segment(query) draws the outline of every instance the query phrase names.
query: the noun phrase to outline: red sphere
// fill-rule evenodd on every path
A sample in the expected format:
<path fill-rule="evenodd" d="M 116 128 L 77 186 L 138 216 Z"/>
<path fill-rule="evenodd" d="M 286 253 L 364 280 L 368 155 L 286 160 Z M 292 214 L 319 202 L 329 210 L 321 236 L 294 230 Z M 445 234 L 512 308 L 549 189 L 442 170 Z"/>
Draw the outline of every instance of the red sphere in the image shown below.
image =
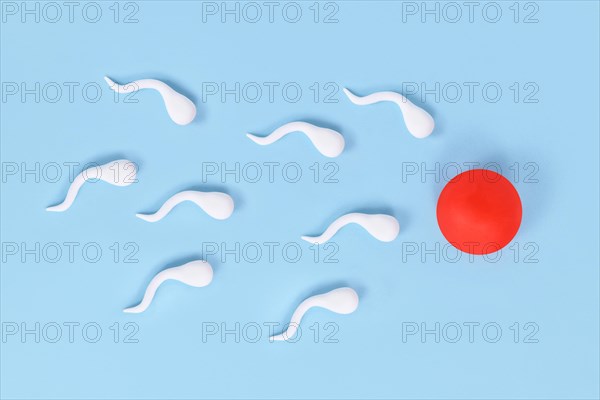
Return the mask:
<path fill-rule="evenodd" d="M 477 169 L 464 172 L 454 177 L 444 188 L 439 197 L 437 207 L 437 218 L 442 234 L 453 246 L 466 253 L 481 255 L 496 252 L 508 244 L 515 236 L 519 228 L 522 217 L 522 206 L 518 193 L 512 184 L 501 175 L 491 170 Z"/>

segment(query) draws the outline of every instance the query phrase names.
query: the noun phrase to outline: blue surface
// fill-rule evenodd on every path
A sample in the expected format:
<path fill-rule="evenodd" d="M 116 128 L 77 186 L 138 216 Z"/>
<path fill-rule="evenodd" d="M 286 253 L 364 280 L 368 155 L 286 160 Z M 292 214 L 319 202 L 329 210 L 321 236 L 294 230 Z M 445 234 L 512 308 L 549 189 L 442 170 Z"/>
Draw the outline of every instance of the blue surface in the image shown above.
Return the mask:
<path fill-rule="evenodd" d="M 260 20 L 251 24 L 255 9 L 241 9 L 240 23 L 205 13 L 213 5 L 189 1 L 120 3 L 119 22 L 115 24 L 113 2 L 98 2 L 103 14 L 97 23 L 86 22 L 80 13 L 87 3 L 79 3 L 71 23 L 65 7 L 57 23 L 53 9 L 42 9 L 39 24 L 29 15 L 24 23 L 4 1 L 1 46 L 3 183 L 1 197 L 3 258 L 1 272 L 1 394 L 3 398 L 385 398 L 598 398 L 599 394 L 599 121 L 599 51 L 598 2 L 521 2 L 516 24 L 513 2 L 498 2 L 502 15 L 497 24 L 484 20 L 480 2 L 470 23 L 465 5 L 459 22 L 452 23 L 456 10 L 441 7 L 439 24 L 432 15 L 410 14 L 422 2 L 358 1 L 322 4 L 315 24 L 313 2 L 299 2 L 303 15 L 298 23 L 287 22 L 280 13 L 287 3 L 277 3 L 271 24 L 265 5 Z M 413 165 L 452 173 L 453 163 L 497 163 L 518 189 L 524 208 L 522 228 L 497 261 L 464 256 L 456 262 L 437 226 L 434 207 L 444 181 L 431 174 L 402 176 Z M 342 285 L 356 287 L 362 300 L 356 314 L 341 316 L 313 309 L 302 322 L 303 336 L 295 343 L 269 343 L 266 322 L 285 324 L 303 297 Z M 103 162 L 125 157 L 139 164 L 139 182 L 123 189 L 100 182 L 84 186 L 71 209 L 64 213 L 47 213 L 45 208 L 61 201 L 69 185 L 67 163 Z M 401 235 L 392 243 L 378 242 L 353 225 L 334 237 L 335 246 L 317 255 L 298 237 L 321 232 L 337 215 L 356 210 L 391 212 L 401 221 Z M 162 79 L 192 98 L 199 107 L 199 118 L 184 128 L 171 122 L 156 92 L 139 92 L 131 104 L 109 92 L 102 78 L 105 74 L 120 82 L 149 77 Z M 362 95 L 377 90 L 399 90 L 431 112 L 438 124 L 432 137 L 420 141 L 409 135 L 394 104 L 355 107 L 340 92 L 344 85 Z M 269 147 L 259 147 L 244 136 L 247 131 L 263 135 L 290 120 L 307 120 L 340 130 L 347 139 L 347 150 L 334 161 L 320 156 L 302 135 L 292 135 Z M 216 268 L 213 284 L 201 290 L 170 282 L 162 286 L 148 312 L 135 316 L 120 311 L 138 301 L 151 277 L 163 268 L 204 256 Z M 214 221 L 192 205 L 181 205 L 163 220 L 152 225 L 134 217 L 136 212 L 151 212 L 176 191 L 192 188 L 225 190 L 235 198 L 237 209 L 228 221 Z M 201 177 L 214 164 L 248 169 L 237 183 L 232 175 Z M 211 82 L 248 90 L 242 97 L 210 95 Z M 280 175 L 283 164 L 295 162 L 304 175 L 296 184 L 288 182 Z M 40 99 L 8 94 L 24 82 L 30 89 L 40 82 Z M 439 344 L 433 334 L 407 336 L 407 330 L 424 322 L 429 330 L 440 324 Z M 206 336 L 209 328 L 236 330 L 240 326 L 239 344 L 234 334 Z M 261 181 L 252 183 L 251 162 L 263 165 Z M 265 162 L 281 162 L 270 183 Z M 239 262 L 222 250 L 240 244 Z M 34 173 L 20 177 L 23 168 L 33 168 L 40 166 L 39 183 Z M 278 242 L 272 261 L 263 242 Z M 336 170 L 337 183 L 324 183 L 325 173 Z M 264 250 L 257 262 L 252 262 L 254 242 Z M 64 82 L 77 82 L 72 103 Z M 303 250 L 299 262 L 289 262 L 297 245 Z M 471 343 L 465 323 L 478 323 Z M 271 102 L 265 82 L 278 83 Z M 72 261 L 64 242 L 77 242 Z M 336 250 L 337 263 L 325 262 L 325 254 Z M 135 8 L 138 23 L 122 23 Z M 322 23 L 323 18 L 334 11 L 338 23 Z M 303 90 L 299 101 L 291 102 L 296 84 Z M 262 97 L 253 103 L 255 84 L 263 88 Z M 476 82 L 472 102 L 468 97 L 467 82 Z M 101 99 L 91 103 L 95 87 L 102 87 Z M 455 324 L 462 327 L 462 336 L 453 344 Z M 453 103 L 456 85 L 463 87 L 462 97 Z M 96 246 L 103 250 L 99 262 L 92 263 Z M 492 102 L 495 86 L 503 90 L 498 102 Z M 439 81 L 440 101 L 429 92 Z M 95 326 L 103 330 L 96 344 L 92 342 Z M 67 324 L 77 322 L 71 344 Z M 137 262 L 127 263 L 124 257 L 134 250 Z M 502 329 L 502 337 L 493 344 L 495 326 Z M 209 254 L 211 242 L 221 247 L 218 254 Z M 64 251 L 55 263 L 54 243 Z M 65 89 L 54 104 L 56 84 Z M 323 101 L 337 87 L 333 103 Z M 54 182 L 55 163 L 63 175 Z M 53 343 L 57 324 L 63 335 Z M 80 89 L 89 83 L 88 101 Z M 288 100 L 280 90 L 289 82 Z M 280 250 L 289 242 L 287 260 Z M 255 344 L 256 324 L 263 328 Z M 80 250 L 88 243 L 87 260 Z M 316 103 L 314 81 L 320 89 Z M 314 168 L 321 172 L 315 184 Z"/>

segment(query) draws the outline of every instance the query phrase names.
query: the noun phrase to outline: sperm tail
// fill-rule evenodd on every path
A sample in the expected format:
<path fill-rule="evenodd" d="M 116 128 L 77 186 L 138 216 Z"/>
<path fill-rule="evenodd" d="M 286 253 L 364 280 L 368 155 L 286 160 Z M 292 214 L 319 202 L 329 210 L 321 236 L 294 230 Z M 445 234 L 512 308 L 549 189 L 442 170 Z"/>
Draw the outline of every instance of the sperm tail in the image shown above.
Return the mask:
<path fill-rule="evenodd" d="M 117 89 L 116 86 L 120 86 L 119 85 L 115 83 L 112 79 L 107 76 L 104 76 L 104 79 L 107 83 L 111 89 L 115 90 Z"/>
<path fill-rule="evenodd" d="M 298 324 L 293 323 L 291 320 L 288 326 L 288 329 L 281 333 L 277 335 L 271 336 L 270 339 L 272 341 L 285 341 L 290 339 L 293 338 L 296 333 L 298 329 L 299 322 L 298 320 Z"/>
<path fill-rule="evenodd" d="M 354 94 L 349 90 L 347 88 L 343 88 L 343 91 L 348 98 L 349 98 L 352 103 L 363 105 L 361 104 L 366 104 L 368 103 L 364 103 L 363 97 L 358 96 Z"/>
<path fill-rule="evenodd" d="M 273 143 L 290 133 L 294 131 L 287 129 L 287 124 L 279 128 L 278 128 L 270 134 L 262 137 L 249 133 L 246 134 L 247 137 L 256 143 L 260 145 L 268 145 Z"/>
<path fill-rule="evenodd" d="M 256 143 L 262 145 L 266 145 L 271 144 L 277 141 L 288 134 L 294 132 L 303 132 L 310 137 L 309 133 L 313 131 L 317 127 L 311 124 L 304 122 L 297 121 L 293 122 L 287 123 L 274 130 L 271 134 L 263 137 L 257 136 L 250 133 L 246 136 Z"/>
<path fill-rule="evenodd" d="M 359 105 L 369 105 L 381 102 L 387 101 L 396 103 L 402 110 L 408 105 L 412 104 L 407 98 L 400 94 L 395 92 L 387 91 L 377 92 L 364 96 L 358 96 L 354 94 L 347 89 L 343 87 L 343 91 L 352 103 Z"/>
<path fill-rule="evenodd" d="M 143 312 L 148 308 L 152 301 L 158 288 L 165 280 L 163 270 L 152 279 L 147 288 L 144 294 L 142 301 L 136 306 L 124 309 L 123 312 L 128 313 L 139 313 Z"/>
<path fill-rule="evenodd" d="M 247 133 L 246 136 L 254 142 L 260 145 L 266 145 L 270 144 L 274 142 L 273 140 L 269 139 L 269 136 L 263 137 L 257 136 L 253 134 L 249 133 Z"/>
<path fill-rule="evenodd" d="M 183 202 L 190 201 L 194 203 L 203 210 L 210 216 L 216 219 L 222 220 L 230 217 L 234 208 L 233 198 L 225 193 L 217 192 L 182 191 L 172 196 L 153 214 L 136 214 L 137 217 L 148 222 L 155 222 L 160 220 L 166 216 L 174 207 Z"/>
<path fill-rule="evenodd" d="M 144 220 L 148 222 L 156 222 L 162 219 L 177 205 L 181 202 L 187 200 L 183 198 L 185 196 L 185 192 L 181 192 L 174 195 L 167 200 L 159 209 L 159 210 L 152 214 L 136 214 L 137 217 Z"/>
<path fill-rule="evenodd" d="M 163 218 L 163 216 L 157 216 L 158 212 L 157 212 L 153 214 L 145 214 L 137 213 L 136 216 L 137 217 L 145 221 L 150 222 L 156 222 Z"/>
<path fill-rule="evenodd" d="M 80 189 L 86 181 L 86 180 L 81 172 L 74 180 L 71 184 L 69 188 L 66 196 L 63 202 L 57 205 L 46 208 L 46 211 L 57 212 L 61 212 L 65 211 L 70 208 L 74 201 Z"/>
<path fill-rule="evenodd" d="M 271 340 L 276 341 L 282 341 L 287 340 L 293 337 L 296 333 L 298 329 L 302 319 L 305 314 L 311 307 L 312 300 L 310 298 L 305 300 L 297 307 L 292 316 L 288 325 L 287 330 L 278 335 L 271 336 Z"/>
<path fill-rule="evenodd" d="M 111 79 L 107 76 L 105 76 L 104 79 L 112 90 L 116 92 L 121 94 L 125 94 L 135 92 L 146 87 L 142 84 L 145 80 L 134 81 L 123 85 L 118 84 Z"/>
<path fill-rule="evenodd" d="M 328 227 L 320 236 L 313 237 L 307 236 L 302 236 L 301 238 L 306 241 L 312 243 L 320 244 L 324 243 L 328 241 L 344 226 L 350 223 L 355 223 L 356 221 L 355 216 L 358 214 L 354 213 L 350 213 L 342 216 L 338 218 L 332 223 Z"/>

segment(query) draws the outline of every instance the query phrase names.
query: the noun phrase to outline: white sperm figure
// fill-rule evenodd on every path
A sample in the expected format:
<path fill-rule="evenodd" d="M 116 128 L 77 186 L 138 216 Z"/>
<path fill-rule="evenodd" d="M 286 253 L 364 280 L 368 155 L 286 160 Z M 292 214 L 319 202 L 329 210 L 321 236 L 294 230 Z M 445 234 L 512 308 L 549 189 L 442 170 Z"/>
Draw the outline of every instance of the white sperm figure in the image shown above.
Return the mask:
<path fill-rule="evenodd" d="M 122 94 L 131 93 L 143 89 L 153 89 L 159 92 L 163 99 L 165 106 L 170 117 L 176 124 L 182 125 L 186 125 L 192 122 L 196 115 L 196 107 L 192 101 L 183 95 L 179 93 L 163 82 L 155 79 L 144 79 L 138 80 L 122 85 L 116 83 L 108 77 L 103 77 L 113 91 Z"/>
<path fill-rule="evenodd" d="M 158 273 L 151 281 L 147 287 L 142 300 L 137 306 L 124 309 L 124 313 L 140 313 L 146 310 L 151 303 L 157 290 L 162 283 L 168 280 L 176 280 L 193 287 L 203 287 L 209 285 L 213 278 L 213 270 L 211 266 L 208 262 L 201 260 L 196 260 L 183 265 L 166 269 Z"/>
<path fill-rule="evenodd" d="M 69 188 L 66 196 L 63 202 L 57 205 L 46 208 L 47 211 L 56 212 L 63 212 L 70 208 L 83 184 L 89 180 L 101 180 L 116 186 L 128 186 L 137 181 L 137 167 L 134 162 L 124 159 L 120 159 L 98 166 L 87 168 L 75 177 Z"/>
<path fill-rule="evenodd" d="M 157 222 L 163 218 L 177 205 L 185 201 L 189 201 L 194 203 L 212 217 L 219 220 L 223 220 L 230 217 L 234 210 L 234 202 L 231 196 L 225 193 L 217 192 L 183 191 L 172 196 L 160 207 L 158 211 L 152 214 L 136 214 L 137 217 L 148 222 Z"/>
<path fill-rule="evenodd" d="M 388 101 L 397 104 L 403 115 L 405 124 L 409 132 L 416 138 L 424 138 L 430 135 L 434 129 L 435 123 L 431 115 L 424 110 L 414 104 L 401 94 L 395 92 L 387 91 L 377 92 L 363 97 L 357 96 L 345 88 L 343 90 L 352 103 L 359 105 L 368 105 L 380 102 Z"/>
<path fill-rule="evenodd" d="M 318 151 L 325 156 L 331 158 L 339 156 L 342 152 L 345 146 L 345 141 L 343 136 L 338 132 L 334 130 L 317 126 L 306 122 L 291 122 L 281 126 L 267 136 L 261 137 L 248 133 L 246 136 L 259 145 L 268 145 L 273 143 L 290 133 L 295 132 L 303 132 L 309 139 Z"/>
<path fill-rule="evenodd" d="M 338 218 L 326 229 L 324 233 L 319 236 L 314 237 L 308 236 L 302 236 L 301 238 L 306 241 L 311 243 L 322 244 L 330 240 L 340 229 L 346 225 L 353 223 L 357 224 L 364 228 L 370 235 L 379 240 L 385 242 L 391 242 L 398 236 L 400 228 L 399 223 L 393 216 L 382 214 L 349 213 Z"/>
<path fill-rule="evenodd" d="M 358 308 L 359 300 L 358 294 L 352 288 L 346 287 L 342 287 L 323 294 L 313 296 L 308 298 L 301 303 L 294 312 L 291 318 L 290 322 L 286 331 L 278 335 L 272 336 L 270 339 L 274 341 L 290 340 L 294 336 L 305 313 L 310 309 L 314 307 L 320 307 L 339 314 L 349 314 L 353 312 Z"/>

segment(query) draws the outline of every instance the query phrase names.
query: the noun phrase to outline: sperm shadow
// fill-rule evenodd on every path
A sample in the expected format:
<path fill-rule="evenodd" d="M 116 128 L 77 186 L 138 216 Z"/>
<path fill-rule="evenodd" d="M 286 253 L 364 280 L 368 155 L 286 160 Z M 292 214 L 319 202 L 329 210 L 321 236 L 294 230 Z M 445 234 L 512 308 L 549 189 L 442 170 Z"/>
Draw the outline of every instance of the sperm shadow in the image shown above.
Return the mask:
<path fill-rule="evenodd" d="M 405 232 L 408 230 L 412 223 L 410 214 L 404 210 L 399 210 L 394 213 L 395 214 L 390 214 L 392 215 L 396 217 L 396 218 L 399 222 L 401 232 Z"/>
<path fill-rule="evenodd" d="M 122 153 L 112 153 L 112 154 L 95 157 L 94 156 L 94 161 L 90 162 L 90 164 L 101 165 L 117 160 L 122 159 L 129 159 Z M 140 165 L 137 162 L 136 165 Z"/>
<path fill-rule="evenodd" d="M 365 207 L 355 208 L 354 211 L 350 211 L 356 213 L 375 214 L 385 214 L 395 216 L 393 211 L 390 207 L 386 206 L 377 207 L 375 206 L 371 206 L 369 207 Z"/>
<path fill-rule="evenodd" d="M 198 258 L 207 261 L 213 268 L 213 269 L 215 276 L 220 269 L 221 269 L 220 258 L 219 254 L 213 254 L 209 256 L 205 254 L 202 255 L 202 256 Z"/>

